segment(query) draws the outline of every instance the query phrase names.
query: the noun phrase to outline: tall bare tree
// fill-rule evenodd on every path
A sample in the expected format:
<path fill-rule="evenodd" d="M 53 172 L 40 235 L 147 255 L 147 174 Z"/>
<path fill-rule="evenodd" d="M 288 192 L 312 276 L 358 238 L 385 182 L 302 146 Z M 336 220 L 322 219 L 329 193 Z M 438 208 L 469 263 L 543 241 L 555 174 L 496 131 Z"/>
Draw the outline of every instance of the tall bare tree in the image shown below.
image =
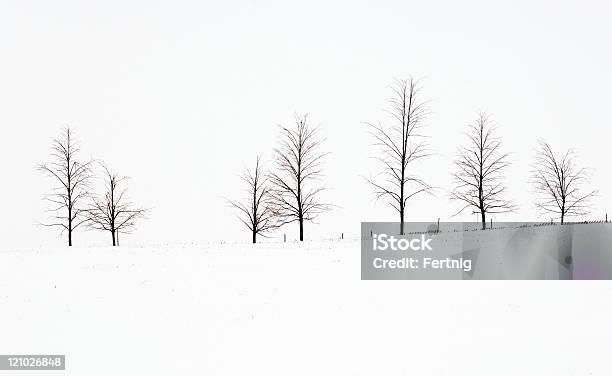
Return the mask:
<path fill-rule="evenodd" d="M 404 226 L 406 211 L 406 207 L 408 200 L 422 193 L 431 193 L 432 187 L 411 171 L 416 162 L 431 155 L 422 133 L 425 119 L 428 113 L 427 102 L 421 99 L 419 82 L 412 78 L 396 81 L 392 88 L 393 95 L 389 100 L 390 107 L 387 111 L 392 119 L 391 124 L 386 125 L 367 123 L 371 128 L 371 134 L 376 140 L 374 144 L 377 148 L 378 154 L 376 158 L 382 165 L 382 170 L 377 176 L 366 179 L 374 189 L 376 199 L 383 199 L 400 214 L 400 234 L 404 235 Z"/>
<path fill-rule="evenodd" d="M 49 221 L 41 224 L 44 226 L 61 228 L 62 235 L 66 231 L 68 235 L 68 245 L 73 246 L 73 232 L 80 226 L 87 221 L 87 213 L 86 200 L 90 192 L 90 183 L 92 175 L 91 168 L 91 161 L 83 162 L 79 160 L 78 155 L 80 151 L 78 142 L 74 139 L 72 130 L 68 127 L 62 131 L 61 136 L 52 140 L 52 143 L 49 162 L 38 165 L 37 169 L 54 180 L 56 184 L 51 193 L 44 196 L 44 200 L 48 201 L 52 206 L 48 211 L 50 215 Z"/>
<path fill-rule="evenodd" d="M 113 246 L 119 245 L 119 233 L 130 233 L 135 227 L 136 221 L 145 217 L 148 209 L 138 207 L 134 207 L 127 197 L 127 190 L 124 186 L 128 178 L 124 176 L 120 176 L 105 165 L 101 164 L 104 171 L 103 177 L 104 181 L 104 194 L 92 196 L 91 203 L 87 213 L 88 221 L 88 226 L 92 229 L 110 232 Z"/>
<path fill-rule="evenodd" d="M 251 231 L 253 244 L 257 242 L 257 235 L 262 235 L 279 227 L 280 224 L 278 215 L 271 201 L 271 194 L 268 174 L 264 172 L 258 155 L 254 171 L 246 170 L 241 176 L 241 180 L 245 183 L 245 187 L 247 198 L 243 201 L 229 201 L 229 204 L 237 210 L 239 220 Z"/>
<path fill-rule="evenodd" d="M 457 214 L 462 213 L 465 209 L 472 208 L 473 212 L 481 214 L 482 230 L 486 229 L 486 214 L 495 214 L 511 212 L 515 209 L 513 203 L 505 198 L 506 188 L 504 181 L 504 173 L 509 165 L 508 154 L 501 152 L 501 140 L 495 136 L 496 128 L 490 117 L 482 112 L 475 121 L 469 125 L 466 134 L 468 141 L 467 146 L 459 148 L 458 156 L 455 162 L 456 171 L 453 175 L 455 183 L 455 187 L 451 194 L 451 199 L 461 202 L 462 207 Z"/>
<path fill-rule="evenodd" d="M 531 178 L 539 198 L 535 206 L 543 213 L 551 213 L 559 217 L 562 225 L 567 217 L 585 215 L 590 212 L 590 200 L 598 193 L 594 190 L 583 191 L 583 185 L 588 183 L 590 177 L 589 170 L 577 167 L 576 162 L 577 153 L 572 148 L 558 157 L 554 154 L 549 144 L 540 139 Z"/>
<path fill-rule="evenodd" d="M 302 116 L 296 114 L 294 127 L 281 126 L 280 145 L 274 149 L 274 162 L 276 170 L 270 174 L 271 190 L 273 202 L 279 220 L 284 224 L 298 221 L 300 241 L 304 240 L 304 222 L 313 220 L 323 212 L 331 209 L 331 205 L 320 202 L 319 197 L 324 188 L 319 184 L 322 176 L 322 160 L 327 154 L 320 150 L 323 140 L 319 135 L 319 127 L 308 124 L 308 118 L 306 114 Z"/>

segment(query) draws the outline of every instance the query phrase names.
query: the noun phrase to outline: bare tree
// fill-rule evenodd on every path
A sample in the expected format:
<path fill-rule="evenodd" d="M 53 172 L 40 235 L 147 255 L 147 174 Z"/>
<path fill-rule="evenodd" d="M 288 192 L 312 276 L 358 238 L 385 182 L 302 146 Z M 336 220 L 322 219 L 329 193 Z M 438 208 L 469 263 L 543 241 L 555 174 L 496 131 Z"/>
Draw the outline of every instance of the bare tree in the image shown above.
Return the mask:
<path fill-rule="evenodd" d="M 543 213 L 552 213 L 560 218 L 561 224 L 564 224 L 566 217 L 584 215 L 590 212 L 589 202 L 597 194 L 596 190 L 584 192 L 581 187 L 589 181 L 589 171 L 584 168 L 577 168 L 576 163 L 576 153 L 572 148 L 561 156 L 555 156 L 550 146 L 544 140 L 539 140 L 539 147 L 535 158 L 532 179 L 538 197 L 537 208 Z"/>
<path fill-rule="evenodd" d="M 320 151 L 323 139 L 319 137 L 319 128 L 308 123 L 307 115 L 300 116 L 296 114 L 294 128 L 281 126 L 280 146 L 274 149 L 274 160 L 276 171 L 270 174 L 271 190 L 273 202 L 279 221 L 283 224 L 297 221 L 299 225 L 300 242 L 304 240 L 304 222 L 313 220 L 323 212 L 331 209 L 331 205 L 325 204 L 319 201 L 320 194 L 324 189 L 319 183 L 322 173 L 322 160 L 328 154 Z"/>
<path fill-rule="evenodd" d="M 374 187 L 376 199 L 383 199 L 400 214 L 400 234 L 403 235 L 407 201 L 420 193 L 431 193 L 432 187 L 412 172 L 413 165 L 418 161 L 431 155 L 421 132 L 428 112 L 426 101 L 421 100 L 419 83 L 412 78 L 397 81 L 392 88 L 393 96 L 389 99 L 390 107 L 387 112 L 391 115 L 392 123 L 387 126 L 367 123 L 371 128 L 371 133 L 376 141 L 374 145 L 378 150 L 377 160 L 382 164 L 383 168 L 379 174 L 366 180 Z"/>
<path fill-rule="evenodd" d="M 124 176 L 120 176 L 105 165 L 101 164 L 104 171 L 104 193 L 101 195 L 93 196 L 91 200 L 91 204 L 88 210 L 88 226 L 92 229 L 110 232 L 113 246 L 119 245 L 119 233 L 130 233 L 135 227 L 136 221 L 145 217 L 147 209 L 134 207 L 127 197 L 127 188 L 123 187 L 128 178 Z"/>
<path fill-rule="evenodd" d="M 251 231 L 253 244 L 257 242 L 257 235 L 262 235 L 279 227 L 278 213 L 275 211 L 271 201 L 272 196 L 270 190 L 269 178 L 263 169 L 258 155 L 254 171 L 247 170 L 241 175 L 241 179 L 245 184 L 247 196 L 244 202 L 236 201 L 229 201 L 229 204 L 237 210 L 239 220 Z"/>
<path fill-rule="evenodd" d="M 66 231 L 68 235 L 68 245 L 73 246 L 73 231 L 87 221 L 85 201 L 90 193 L 91 167 L 91 162 L 82 162 L 78 159 L 79 149 L 78 142 L 74 139 L 71 129 L 67 127 L 63 131 L 60 137 L 53 139 L 50 155 L 50 161 L 39 165 L 37 169 L 54 180 L 58 184 L 53 188 L 53 192 L 44 196 L 44 200 L 48 201 L 52 206 L 48 211 L 50 215 L 49 221 L 41 224 L 44 226 L 61 228 L 62 235 Z"/>
<path fill-rule="evenodd" d="M 482 229 L 486 229 L 486 214 L 496 214 L 514 211 L 515 207 L 511 201 L 505 199 L 506 189 L 504 182 L 504 173 L 509 165 L 508 154 L 501 152 L 501 140 L 495 136 L 496 128 L 488 115 L 481 113 L 475 121 L 468 128 L 466 134 L 469 140 L 468 145 L 459 149 L 457 161 L 455 161 L 456 171 L 453 175 L 455 183 L 455 187 L 451 194 L 451 199 L 458 201 L 463 205 L 458 214 L 469 208 L 473 209 L 473 213 L 480 213 Z"/>

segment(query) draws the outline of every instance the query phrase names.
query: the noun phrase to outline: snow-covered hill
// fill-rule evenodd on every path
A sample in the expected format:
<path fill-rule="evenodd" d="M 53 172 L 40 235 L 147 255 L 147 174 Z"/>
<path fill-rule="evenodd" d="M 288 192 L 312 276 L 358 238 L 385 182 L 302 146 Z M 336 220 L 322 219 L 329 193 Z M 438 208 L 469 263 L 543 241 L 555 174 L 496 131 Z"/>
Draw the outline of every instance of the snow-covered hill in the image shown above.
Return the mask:
<path fill-rule="evenodd" d="M 73 248 L 0 251 L 0 354 L 67 354 L 67 375 L 449 375 L 609 375 L 612 365 L 607 355 L 612 345 L 612 283 L 605 281 L 360 281 L 360 243 L 356 240 L 292 243 L 158 246 L 141 248 Z"/>

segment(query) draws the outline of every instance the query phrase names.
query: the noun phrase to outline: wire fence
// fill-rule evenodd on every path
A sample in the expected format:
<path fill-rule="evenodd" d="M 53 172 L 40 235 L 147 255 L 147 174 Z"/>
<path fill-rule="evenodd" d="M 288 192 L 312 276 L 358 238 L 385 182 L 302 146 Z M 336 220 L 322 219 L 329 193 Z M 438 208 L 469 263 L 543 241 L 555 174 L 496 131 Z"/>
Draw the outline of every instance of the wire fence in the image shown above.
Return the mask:
<path fill-rule="evenodd" d="M 485 230 L 482 229 L 482 222 L 444 222 L 439 219 L 429 222 L 421 222 L 429 225 L 425 230 L 406 232 L 405 235 L 412 235 L 428 233 L 468 232 L 473 231 L 491 231 L 516 228 L 543 227 L 561 226 L 560 221 L 514 222 L 497 222 L 489 220 Z M 359 241 L 365 238 L 371 238 L 373 233 L 367 234 L 362 238 L 362 234 L 354 235 L 341 231 L 334 235 L 308 237 L 302 242 L 295 236 L 290 236 L 286 233 L 270 234 L 257 237 L 257 244 L 280 244 L 284 243 L 305 244 L 319 242 L 326 242 Z M 196 242 L 187 242 L 182 245 L 186 246 L 207 245 L 239 245 L 252 244 L 252 241 L 246 239 L 244 240 L 213 240 L 204 243 Z M 603 219 L 597 219 L 577 221 L 564 221 L 563 226 L 612 223 L 606 214 Z M 463 229 L 444 230 L 444 224 L 460 223 L 465 225 Z M 164 246 L 168 244 L 156 244 L 152 246 Z"/>
<path fill-rule="evenodd" d="M 439 217 L 437 220 L 431 222 L 426 230 L 406 232 L 405 235 L 413 235 L 427 233 L 458 232 L 478 231 L 499 230 L 517 228 L 539 227 L 562 226 L 560 222 L 553 219 L 549 221 L 521 222 L 496 222 L 491 220 L 487 221 L 485 230 L 482 229 L 482 223 L 480 220 L 476 222 L 447 222 L 441 221 Z M 344 232 L 340 232 L 337 236 L 320 237 L 310 238 L 306 241 L 329 241 L 352 240 L 358 240 L 362 239 L 362 235 L 354 236 L 346 236 Z M 575 225 L 612 223 L 609 219 L 607 213 L 603 219 L 597 219 L 577 221 L 564 221 L 563 226 Z M 280 235 L 269 236 L 262 241 L 262 243 L 296 242 L 300 240 L 294 238 L 290 238 L 285 234 L 278 234 Z M 461 231 L 454 229 L 451 231 L 445 231 L 439 226 L 446 223 L 461 223 L 466 225 Z M 372 232 L 370 232 L 369 237 L 372 237 Z"/>

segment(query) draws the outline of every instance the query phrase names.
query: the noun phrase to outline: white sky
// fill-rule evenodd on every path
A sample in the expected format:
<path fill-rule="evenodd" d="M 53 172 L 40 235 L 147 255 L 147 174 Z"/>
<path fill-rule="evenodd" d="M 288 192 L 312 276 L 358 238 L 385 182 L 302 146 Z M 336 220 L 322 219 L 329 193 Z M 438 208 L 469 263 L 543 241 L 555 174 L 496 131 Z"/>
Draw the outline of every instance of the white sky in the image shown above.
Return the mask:
<path fill-rule="evenodd" d="M 51 140 L 65 124 L 75 128 L 85 155 L 103 159 L 119 172 L 132 177 L 131 194 L 135 202 L 154 208 L 151 214 L 125 242 L 132 244 L 187 241 L 246 240 L 250 239 L 222 198 L 240 195 L 237 176 L 243 167 L 252 165 L 258 152 L 267 158 L 277 138 L 277 124 L 292 122 L 294 111 L 309 113 L 313 121 L 320 122 L 331 154 L 327 163 L 327 200 L 341 207 L 320 218 L 319 225 L 306 225 L 306 238 L 358 234 L 360 221 L 396 220 L 393 209 L 373 203 L 370 190 L 360 176 L 374 172 L 365 123 L 387 120 L 383 111 L 393 77 L 423 77 L 423 93 L 432 101 L 428 132 L 437 155 L 422 166 L 428 182 L 443 188 L 437 197 L 423 197 L 410 203 L 407 220 L 472 220 L 472 215 L 450 218 L 458 206 L 449 204 L 444 189 L 449 186 L 453 155 L 462 138 L 463 126 L 483 110 L 492 114 L 515 163 L 509 171 L 510 194 L 521 207 L 516 214 L 495 218 L 499 220 L 536 220 L 528 172 L 537 138 L 543 137 L 558 151 L 570 146 L 579 149 L 581 163 L 596 170 L 592 183 L 600 192 L 591 218 L 602 218 L 607 211 L 612 217 L 612 182 L 609 171 L 610 150 L 609 89 L 612 85 L 611 7 L 608 2 L 528 1 L 396 1 L 306 2 L 230 1 L 218 2 L 186 1 L 3 1 L 0 5 L 0 122 L 3 143 L 0 148 L 2 212 L 0 226 L 2 248 L 65 244 L 55 231 L 34 225 L 45 216 L 41 195 L 49 190 L 50 182 L 33 169 L 46 159 Z M 108 244 L 109 236 L 76 232 L 76 245 Z M 280 231 L 296 236 L 296 225 Z"/>

